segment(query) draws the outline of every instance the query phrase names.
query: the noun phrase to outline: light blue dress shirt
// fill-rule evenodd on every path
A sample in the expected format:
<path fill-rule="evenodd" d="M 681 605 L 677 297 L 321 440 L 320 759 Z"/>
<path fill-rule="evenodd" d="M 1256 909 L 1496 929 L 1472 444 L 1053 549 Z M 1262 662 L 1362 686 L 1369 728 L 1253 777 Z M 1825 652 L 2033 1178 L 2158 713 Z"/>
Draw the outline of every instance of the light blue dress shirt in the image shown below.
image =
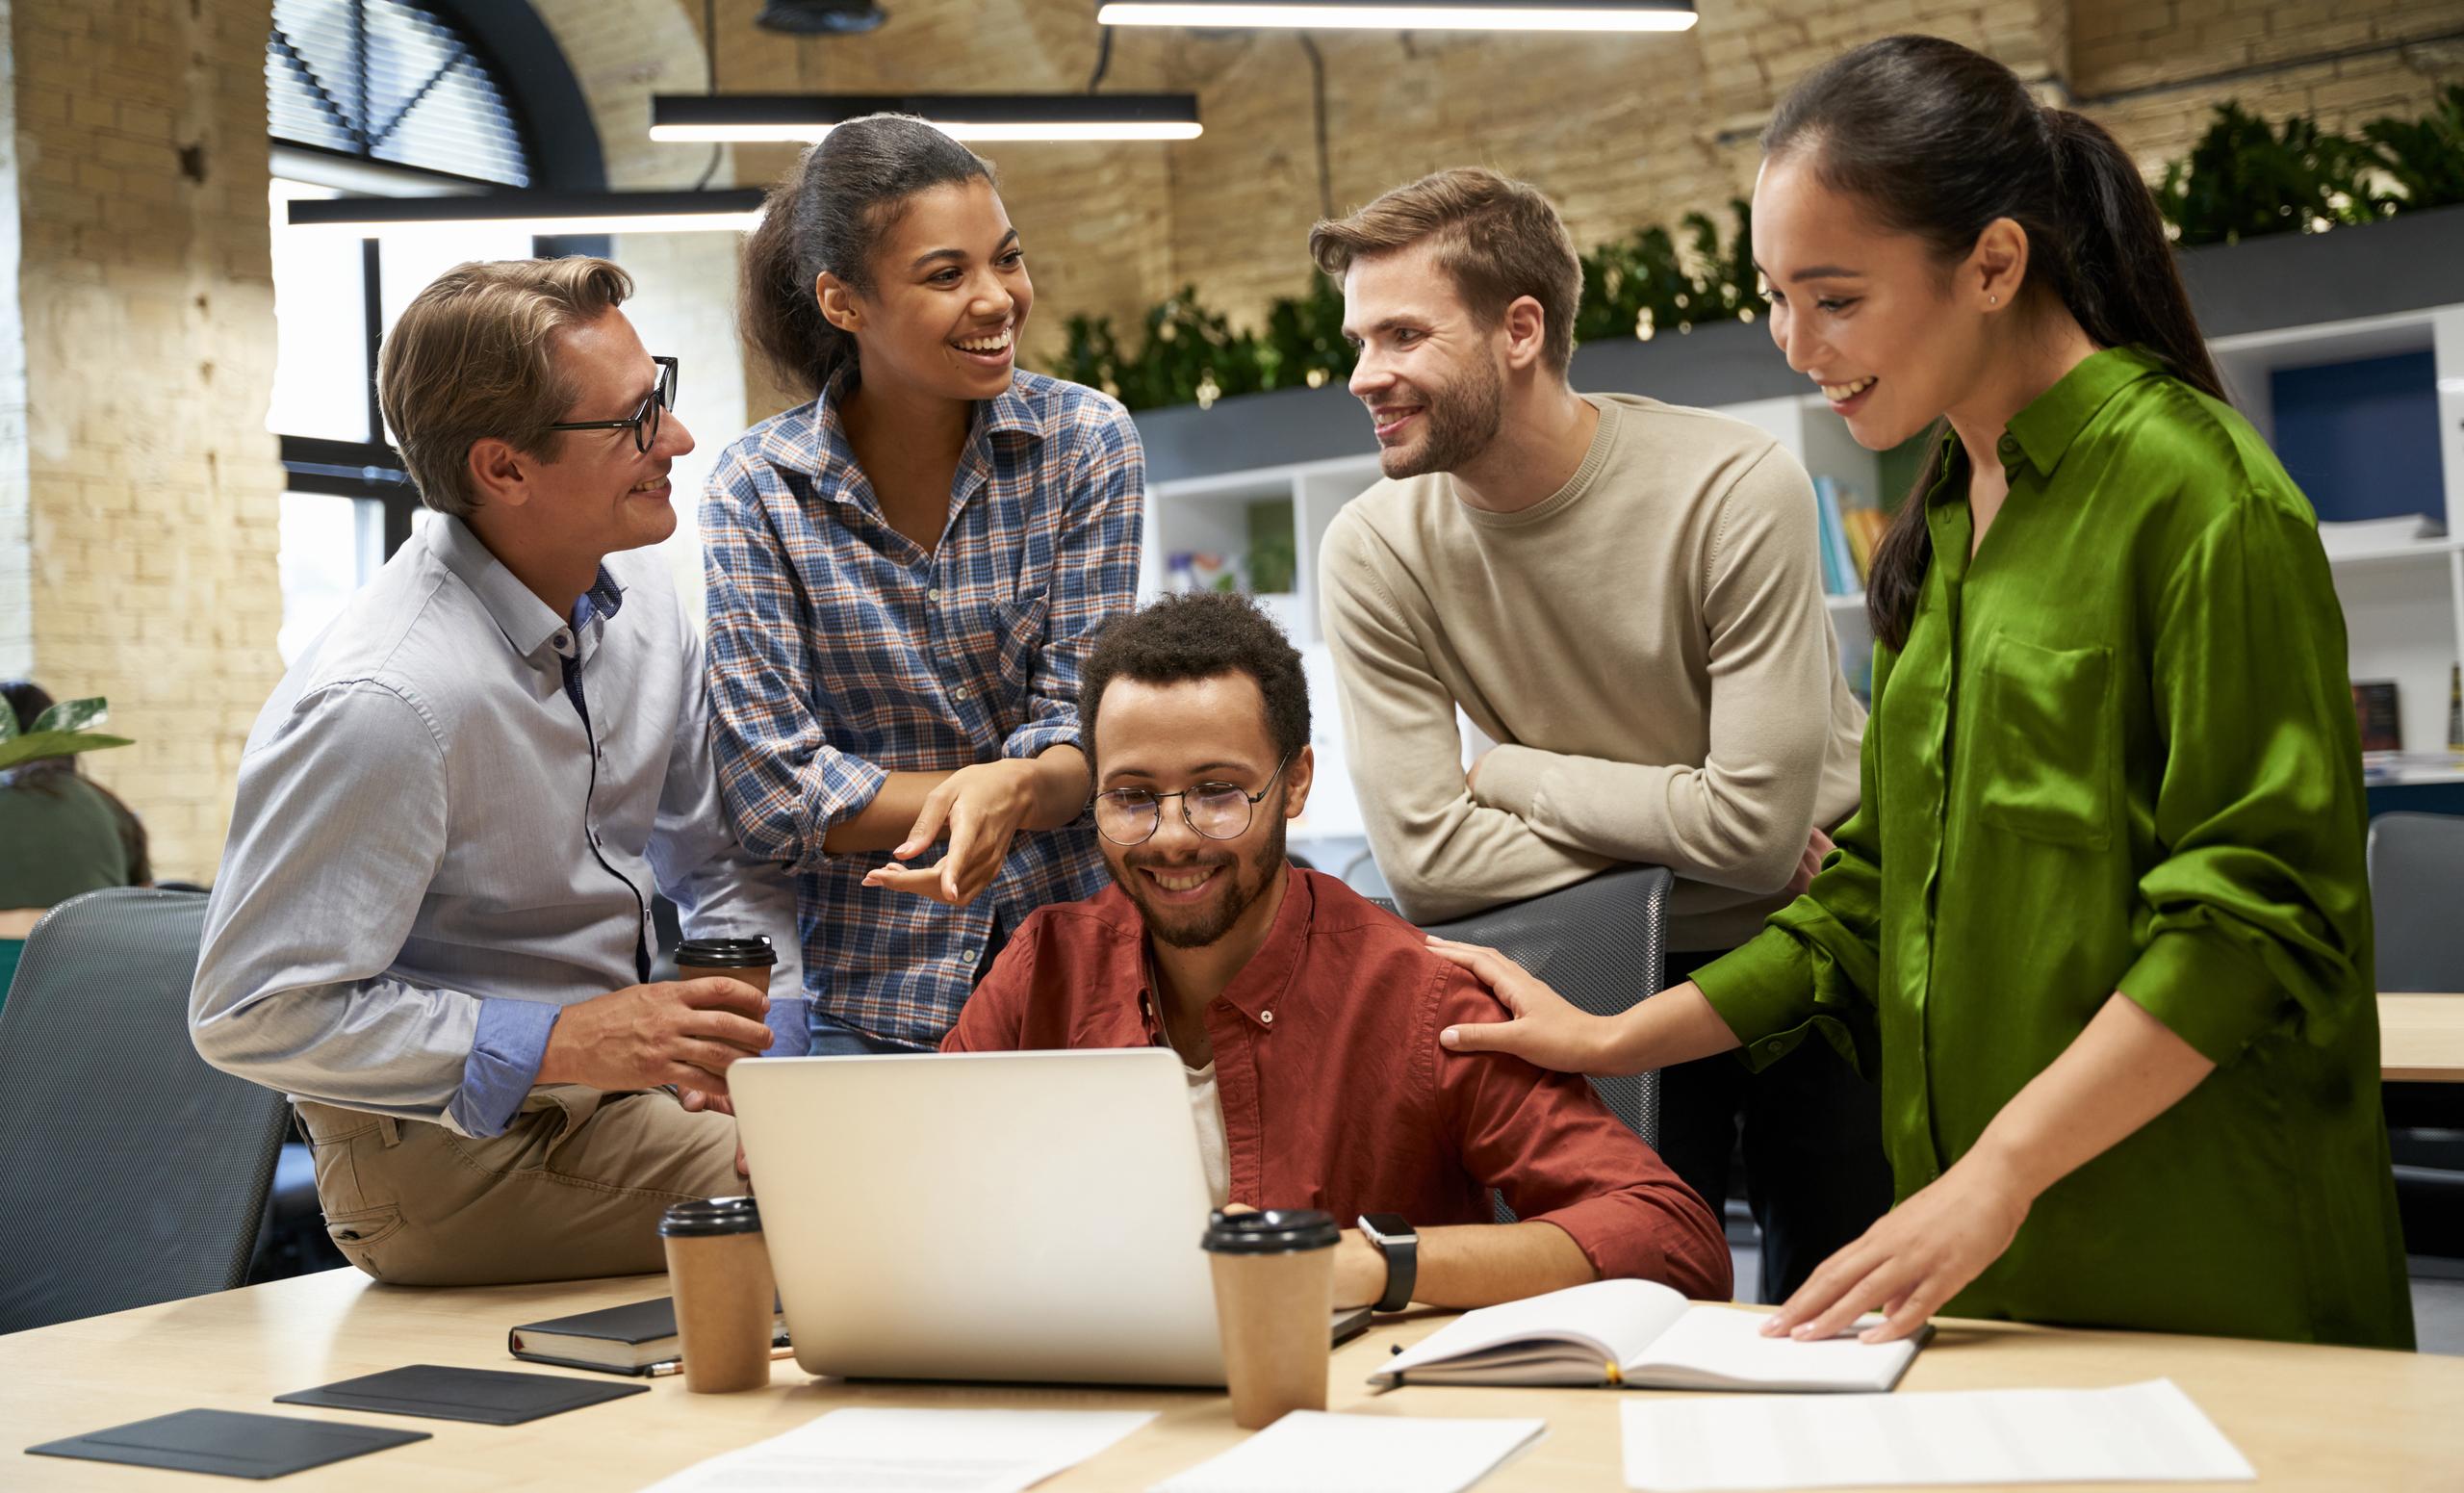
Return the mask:
<path fill-rule="evenodd" d="M 642 981 L 651 937 L 648 902 L 654 885 L 676 901 L 693 936 L 769 936 L 782 957 L 772 982 L 773 1054 L 804 1051 L 807 1032 L 792 888 L 777 868 L 746 854 L 729 826 L 713 767 L 701 640 L 654 553 L 612 554 L 572 618 L 556 616 L 455 519 L 441 517 L 411 539 L 292 667 L 259 716 L 243 759 L 232 828 L 209 910 L 190 1015 L 197 1050 L 213 1065 L 300 1098 L 444 1125 L 472 1137 L 501 1133 L 533 1082 L 559 1009 Z"/>

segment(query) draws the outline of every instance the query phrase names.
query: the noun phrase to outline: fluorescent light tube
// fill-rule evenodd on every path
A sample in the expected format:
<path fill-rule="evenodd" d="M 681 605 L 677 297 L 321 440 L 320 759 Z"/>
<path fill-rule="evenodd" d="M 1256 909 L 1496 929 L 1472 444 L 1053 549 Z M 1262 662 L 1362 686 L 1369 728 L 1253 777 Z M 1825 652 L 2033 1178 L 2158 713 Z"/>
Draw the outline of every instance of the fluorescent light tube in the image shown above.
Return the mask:
<path fill-rule="evenodd" d="M 1523 5 L 1491 3 L 1380 3 L 1376 0 L 1283 0 L 1279 3 L 1254 3 L 1250 0 L 1104 0 L 1096 17 L 1101 24 L 1204 28 L 1463 30 L 1582 32 L 1674 32 L 1691 29 L 1698 17 L 1689 4 L 1635 2 L 1631 0 L 1569 0 Z"/>
<path fill-rule="evenodd" d="M 721 191 L 612 193 L 506 192 L 456 196 L 301 198 L 287 204 L 289 227 L 372 237 L 426 228 L 456 229 L 479 225 L 526 228 L 536 236 L 641 232 L 747 231 L 758 223 L 763 193 L 757 188 Z"/>
<path fill-rule="evenodd" d="M 714 94 L 659 95 L 653 98 L 651 139 L 663 142 L 815 142 L 844 121 L 872 114 L 896 113 L 919 116 L 956 139 L 992 142 L 1178 141 L 1200 136 L 1195 94 L 1081 93 L 1077 94 Z"/>

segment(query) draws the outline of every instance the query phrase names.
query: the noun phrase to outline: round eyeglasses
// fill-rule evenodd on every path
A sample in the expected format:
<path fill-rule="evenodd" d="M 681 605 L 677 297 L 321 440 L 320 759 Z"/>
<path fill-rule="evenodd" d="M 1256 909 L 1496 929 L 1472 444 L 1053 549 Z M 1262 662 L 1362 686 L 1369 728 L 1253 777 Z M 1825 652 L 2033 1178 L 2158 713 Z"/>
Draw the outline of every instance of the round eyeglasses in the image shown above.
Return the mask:
<path fill-rule="evenodd" d="M 637 452 L 647 453 L 654 442 L 661 427 L 663 413 L 673 409 L 677 391 L 679 359 L 671 356 L 654 356 L 652 361 L 658 367 L 657 377 L 653 389 L 633 415 L 625 420 L 609 421 L 551 423 L 546 428 L 555 430 L 631 429 Z"/>
<path fill-rule="evenodd" d="M 1255 805 L 1271 791 L 1290 759 L 1289 753 L 1278 762 L 1266 786 L 1253 794 L 1233 784 L 1204 782 L 1183 790 L 1161 793 L 1142 788 L 1120 788 L 1095 794 L 1092 803 L 1095 825 L 1106 839 L 1122 846 L 1136 846 L 1149 840 L 1160 827 L 1163 800 L 1178 798 L 1183 820 L 1196 835 L 1213 839 L 1236 839 L 1249 829 Z"/>

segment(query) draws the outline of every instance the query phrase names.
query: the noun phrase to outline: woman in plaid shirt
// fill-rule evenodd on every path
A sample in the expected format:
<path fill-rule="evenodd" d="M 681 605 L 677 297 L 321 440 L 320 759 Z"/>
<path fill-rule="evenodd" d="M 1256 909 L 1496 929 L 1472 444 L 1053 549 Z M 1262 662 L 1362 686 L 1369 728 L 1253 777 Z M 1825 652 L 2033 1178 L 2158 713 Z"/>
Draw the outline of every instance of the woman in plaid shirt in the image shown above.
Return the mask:
<path fill-rule="evenodd" d="M 836 126 L 776 191 L 744 254 L 743 319 L 748 338 L 808 402 L 752 427 L 721 453 L 701 513 L 706 559 L 711 696 L 724 797 L 745 846 L 796 871 L 814 1053 L 905 1050 L 937 1045 L 1004 936 L 1038 905 L 1091 896 L 1105 881 L 1102 858 L 1080 815 L 1091 788 L 1074 706 L 1079 669 L 1096 628 L 1135 603 L 1145 487 L 1140 441 L 1122 405 L 1096 391 L 1016 369 L 1014 355 L 1034 290 L 988 164 L 920 119 L 882 114 Z"/>

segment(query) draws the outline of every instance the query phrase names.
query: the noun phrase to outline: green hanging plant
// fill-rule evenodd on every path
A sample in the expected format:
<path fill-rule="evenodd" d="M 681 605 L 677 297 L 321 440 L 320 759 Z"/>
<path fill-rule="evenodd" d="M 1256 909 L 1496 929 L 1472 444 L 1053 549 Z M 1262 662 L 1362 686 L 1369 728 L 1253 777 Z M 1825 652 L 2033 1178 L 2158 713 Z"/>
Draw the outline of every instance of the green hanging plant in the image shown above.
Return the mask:
<path fill-rule="evenodd" d="M 2406 121 L 2388 116 L 2370 121 L 2362 129 L 2367 161 L 2400 190 L 2401 210 L 2411 211 L 2464 203 L 2464 85 L 2451 85 L 2445 91 L 2431 114 L 2419 121 Z"/>
<path fill-rule="evenodd" d="M 132 744 L 130 738 L 100 734 L 90 730 L 108 719 L 107 702 L 101 696 L 55 703 L 36 717 L 30 729 L 21 734 L 14 711 L 0 706 L 0 772 L 33 759 L 68 757 L 79 753 Z"/>
<path fill-rule="evenodd" d="M 2396 210 L 2383 193 L 2374 193 L 2363 177 L 2368 156 L 2354 141 L 2321 130 L 2313 118 L 2294 115 L 2276 128 L 2232 102 L 2216 105 L 2216 119 L 2187 156 L 2167 165 L 2157 194 L 2160 209 L 2182 247 L 2372 221 Z"/>

